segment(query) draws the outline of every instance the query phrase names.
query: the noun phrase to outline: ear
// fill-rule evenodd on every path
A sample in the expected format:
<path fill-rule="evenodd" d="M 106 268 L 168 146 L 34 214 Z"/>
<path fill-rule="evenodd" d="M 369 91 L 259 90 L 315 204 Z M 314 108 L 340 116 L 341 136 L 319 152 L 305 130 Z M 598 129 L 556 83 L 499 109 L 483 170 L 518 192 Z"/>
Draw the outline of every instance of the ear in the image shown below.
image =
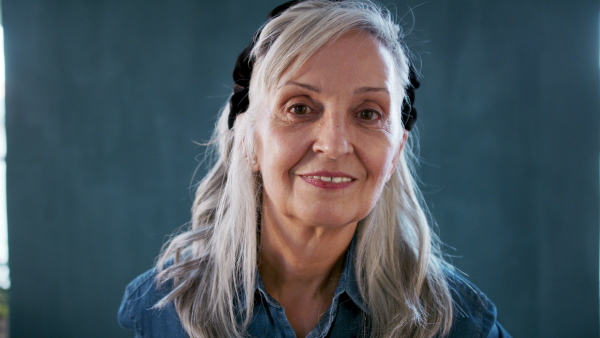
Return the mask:
<path fill-rule="evenodd" d="M 400 145 L 397 150 L 396 154 L 394 154 L 393 162 L 392 163 L 392 167 L 389 173 L 386 181 L 389 181 L 393 174 L 396 169 L 397 165 L 399 161 L 404 147 L 407 141 L 408 137 L 408 131 L 404 129 L 403 132 Z"/>
<path fill-rule="evenodd" d="M 258 149 L 258 143 L 254 144 L 257 148 L 252 151 L 252 154 L 248 154 L 244 155 L 245 161 L 250 168 L 253 173 L 260 171 L 260 166 L 257 159 L 258 158 L 257 153 L 259 153 L 261 149 Z M 247 114 L 243 113 L 236 116 L 236 121 L 234 127 L 240 128 L 244 125 Z M 239 144 L 240 148 L 246 150 L 243 144 L 246 140 L 247 135 L 240 138 Z"/>
<path fill-rule="evenodd" d="M 251 164 L 251 168 L 253 173 L 259 172 L 260 170 L 260 165 L 257 160 L 257 158 L 255 155 L 252 159 Z"/>

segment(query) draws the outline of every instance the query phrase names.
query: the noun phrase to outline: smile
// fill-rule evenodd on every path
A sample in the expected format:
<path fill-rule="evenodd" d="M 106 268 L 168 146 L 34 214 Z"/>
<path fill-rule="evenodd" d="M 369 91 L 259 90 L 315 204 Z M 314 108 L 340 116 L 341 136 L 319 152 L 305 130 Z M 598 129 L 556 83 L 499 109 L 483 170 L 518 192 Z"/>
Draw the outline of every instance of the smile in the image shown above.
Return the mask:
<path fill-rule="evenodd" d="M 348 182 L 352 181 L 352 179 L 348 177 L 337 177 L 319 176 L 303 176 L 307 178 L 320 180 L 324 182 L 330 182 L 337 183 Z"/>

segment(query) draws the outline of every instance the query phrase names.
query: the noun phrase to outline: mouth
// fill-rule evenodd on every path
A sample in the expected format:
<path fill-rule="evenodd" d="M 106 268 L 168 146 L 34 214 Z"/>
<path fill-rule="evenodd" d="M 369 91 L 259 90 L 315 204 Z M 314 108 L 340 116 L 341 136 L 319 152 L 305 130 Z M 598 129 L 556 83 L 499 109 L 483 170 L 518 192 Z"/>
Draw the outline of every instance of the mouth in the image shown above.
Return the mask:
<path fill-rule="evenodd" d="M 330 190 L 335 190 L 344 189 L 348 187 L 352 186 L 357 179 L 345 173 L 341 172 L 320 171 L 318 172 L 313 172 L 299 175 L 300 178 L 307 183 L 316 187 L 325 189 Z"/>
<path fill-rule="evenodd" d="M 302 177 L 310 179 L 320 180 L 324 182 L 340 183 L 353 181 L 353 179 L 349 177 L 331 176 L 319 176 L 313 175 L 315 176 L 307 175 L 303 175 Z"/>

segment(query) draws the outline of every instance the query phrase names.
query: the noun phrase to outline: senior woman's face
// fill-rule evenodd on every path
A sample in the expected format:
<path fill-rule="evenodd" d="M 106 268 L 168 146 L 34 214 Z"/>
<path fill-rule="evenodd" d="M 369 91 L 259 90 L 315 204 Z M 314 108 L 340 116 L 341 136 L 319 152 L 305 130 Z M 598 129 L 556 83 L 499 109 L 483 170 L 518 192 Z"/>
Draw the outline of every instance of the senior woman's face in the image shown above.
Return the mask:
<path fill-rule="evenodd" d="M 257 118 L 256 136 L 257 146 L 256 170 L 261 172 L 263 184 L 263 211 L 269 219 L 286 222 L 291 221 L 313 226 L 334 227 L 354 223 L 365 217 L 377 201 L 399 158 L 407 133 L 402 129 L 397 102 L 401 102 L 392 55 L 373 37 L 365 33 L 352 32 L 344 35 L 331 44 L 325 45 L 293 74 L 280 83 L 268 109 Z"/>

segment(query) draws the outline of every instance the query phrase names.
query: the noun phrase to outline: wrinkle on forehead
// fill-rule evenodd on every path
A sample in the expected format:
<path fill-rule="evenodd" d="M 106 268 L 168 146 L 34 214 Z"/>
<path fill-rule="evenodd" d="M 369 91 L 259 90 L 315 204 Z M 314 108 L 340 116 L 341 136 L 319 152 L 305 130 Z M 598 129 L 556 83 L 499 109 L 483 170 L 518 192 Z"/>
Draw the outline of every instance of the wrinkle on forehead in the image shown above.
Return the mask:
<path fill-rule="evenodd" d="M 395 92 L 397 83 L 395 73 L 395 66 L 394 59 L 390 51 L 385 47 L 381 41 L 371 34 L 361 31 L 354 31 L 344 34 L 320 48 L 301 65 L 297 65 L 291 69 L 295 70 L 293 74 L 289 71 L 284 73 L 275 89 L 276 91 L 290 82 L 298 82 L 295 80 L 315 71 L 334 71 L 341 76 L 346 78 L 349 83 L 360 81 L 361 89 L 356 88 L 356 91 L 365 92 L 385 89 L 389 93 Z M 362 62 L 362 58 L 373 62 L 372 53 L 375 49 L 377 53 L 380 61 L 372 65 L 373 79 L 385 79 L 385 84 L 374 81 L 369 82 L 370 79 L 361 74 L 362 78 L 356 77 L 359 72 L 354 71 L 358 62 Z M 343 56 L 332 57 L 327 54 L 336 53 L 335 49 L 327 48 L 336 43 L 351 44 L 352 49 L 356 51 L 356 54 L 346 58 Z M 323 83 L 311 83 L 309 84 L 303 83 L 312 87 L 319 88 L 323 87 Z M 326 82 L 328 78 L 323 78 L 318 81 Z"/>

